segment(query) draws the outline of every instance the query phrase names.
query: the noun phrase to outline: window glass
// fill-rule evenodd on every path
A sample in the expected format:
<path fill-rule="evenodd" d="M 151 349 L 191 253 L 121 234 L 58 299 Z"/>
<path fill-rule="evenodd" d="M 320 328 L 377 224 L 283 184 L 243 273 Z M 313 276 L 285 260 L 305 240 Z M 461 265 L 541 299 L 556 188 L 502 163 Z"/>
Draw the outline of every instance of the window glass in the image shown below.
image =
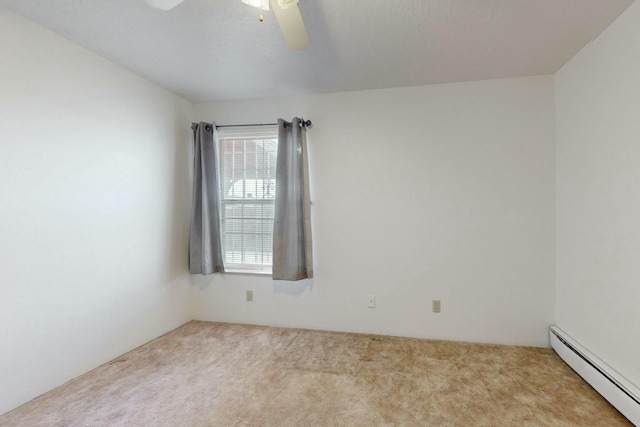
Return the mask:
<path fill-rule="evenodd" d="M 220 191 L 221 195 L 221 220 L 223 255 L 226 269 L 230 271 L 238 270 L 270 273 L 272 264 L 274 205 L 276 190 L 275 174 L 277 147 L 277 126 L 268 130 L 261 127 L 252 135 L 250 130 L 234 131 L 234 129 L 226 129 L 219 132 Z"/>

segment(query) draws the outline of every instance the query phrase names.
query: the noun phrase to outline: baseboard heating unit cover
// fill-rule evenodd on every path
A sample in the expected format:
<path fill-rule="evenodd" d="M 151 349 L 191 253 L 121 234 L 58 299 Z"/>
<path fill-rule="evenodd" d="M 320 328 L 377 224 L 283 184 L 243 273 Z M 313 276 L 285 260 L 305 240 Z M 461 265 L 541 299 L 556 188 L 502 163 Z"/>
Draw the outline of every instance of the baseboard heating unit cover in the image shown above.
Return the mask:
<path fill-rule="evenodd" d="M 558 327 L 552 326 L 550 330 L 550 342 L 552 347 L 561 358 L 621 413 L 635 425 L 640 427 L 640 390 L 624 378 L 614 370 L 578 343 Z"/>

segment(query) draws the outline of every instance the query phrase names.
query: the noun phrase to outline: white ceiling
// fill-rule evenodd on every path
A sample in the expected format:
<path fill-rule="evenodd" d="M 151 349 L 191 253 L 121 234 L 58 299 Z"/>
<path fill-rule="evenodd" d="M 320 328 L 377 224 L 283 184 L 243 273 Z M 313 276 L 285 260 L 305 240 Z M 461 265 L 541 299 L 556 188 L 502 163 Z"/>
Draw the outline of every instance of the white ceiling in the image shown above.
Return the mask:
<path fill-rule="evenodd" d="M 512 77 L 554 73 L 581 48 L 605 29 L 634 0 L 300 0 L 299 4 L 311 41 L 311 47 L 296 53 L 287 49 L 272 12 L 266 12 L 264 23 L 258 21 L 259 11 L 236 0 L 188 0 L 167 12 L 150 8 L 141 0 L 0 0 L 0 4 L 34 21 L 124 67 L 192 101 L 202 101 L 345 91 Z"/>

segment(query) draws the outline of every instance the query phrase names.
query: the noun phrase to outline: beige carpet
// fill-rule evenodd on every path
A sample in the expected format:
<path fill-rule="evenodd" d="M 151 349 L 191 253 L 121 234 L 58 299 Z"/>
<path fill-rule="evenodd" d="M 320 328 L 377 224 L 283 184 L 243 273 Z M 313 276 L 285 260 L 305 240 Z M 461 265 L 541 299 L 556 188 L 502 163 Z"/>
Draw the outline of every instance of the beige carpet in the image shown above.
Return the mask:
<path fill-rule="evenodd" d="M 196 322 L 191 322 L 0 417 L 0 426 L 394 426 L 625 426 L 630 424 L 549 349 L 484 345 L 353 334 Z"/>

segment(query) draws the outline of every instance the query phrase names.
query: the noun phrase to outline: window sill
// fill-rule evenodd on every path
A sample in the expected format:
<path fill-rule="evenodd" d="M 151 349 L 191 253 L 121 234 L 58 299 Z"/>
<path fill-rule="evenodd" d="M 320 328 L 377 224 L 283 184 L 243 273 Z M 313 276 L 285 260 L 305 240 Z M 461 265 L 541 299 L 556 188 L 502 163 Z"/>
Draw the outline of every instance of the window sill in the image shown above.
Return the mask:
<path fill-rule="evenodd" d="M 225 269 L 225 273 L 223 274 L 238 275 L 258 276 L 263 277 L 271 277 L 273 272 L 269 271 L 252 270 L 232 269 Z"/>

